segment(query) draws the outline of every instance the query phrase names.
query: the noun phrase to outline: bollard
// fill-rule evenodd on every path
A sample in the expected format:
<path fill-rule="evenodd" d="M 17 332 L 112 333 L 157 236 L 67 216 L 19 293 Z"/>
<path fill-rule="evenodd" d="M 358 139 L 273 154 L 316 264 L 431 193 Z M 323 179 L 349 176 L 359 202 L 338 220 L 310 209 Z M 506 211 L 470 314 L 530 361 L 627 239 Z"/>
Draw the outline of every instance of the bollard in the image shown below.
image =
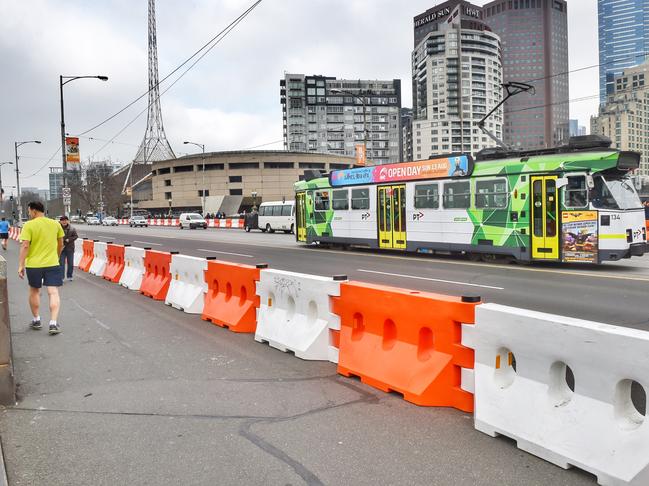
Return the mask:
<path fill-rule="evenodd" d="M 7 281 L 7 261 L 2 257 L 0 257 L 0 297 L 1 301 L 0 308 L 0 404 L 5 405 L 12 405 L 16 404 L 14 375 L 12 355 L 11 332 L 9 314 L 9 305 Z"/>

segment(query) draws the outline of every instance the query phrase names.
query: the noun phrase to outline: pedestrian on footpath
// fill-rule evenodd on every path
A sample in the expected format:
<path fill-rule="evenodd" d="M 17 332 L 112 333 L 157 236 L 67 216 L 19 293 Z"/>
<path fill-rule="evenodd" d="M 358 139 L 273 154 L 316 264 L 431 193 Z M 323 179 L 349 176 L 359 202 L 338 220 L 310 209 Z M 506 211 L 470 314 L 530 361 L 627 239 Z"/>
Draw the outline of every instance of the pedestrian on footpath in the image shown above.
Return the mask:
<path fill-rule="evenodd" d="M 60 299 L 58 289 L 62 284 L 62 276 L 59 259 L 63 246 L 64 231 L 59 221 L 44 217 L 44 205 L 37 201 L 28 203 L 28 210 L 30 221 L 24 224 L 20 237 L 21 243 L 18 274 L 22 280 L 27 273 L 29 288 L 29 302 L 32 314 L 31 328 L 37 330 L 42 329 L 40 313 L 40 290 L 43 285 L 47 288 L 50 312 L 49 334 L 57 334 L 61 332 L 58 322 L 58 317 L 60 306 Z"/>
<path fill-rule="evenodd" d="M 75 243 L 78 238 L 77 230 L 71 225 L 68 217 L 64 215 L 60 217 L 60 223 L 64 231 L 64 246 L 60 256 L 61 273 L 62 281 L 66 276 L 66 261 L 67 263 L 67 280 L 72 282 L 73 278 Z"/>
<path fill-rule="evenodd" d="M 7 244 L 9 236 L 9 230 L 10 226 L 5 217 L 2 217 L 0 221 L 0 238 L 3 250 L 7 251 Z"/>

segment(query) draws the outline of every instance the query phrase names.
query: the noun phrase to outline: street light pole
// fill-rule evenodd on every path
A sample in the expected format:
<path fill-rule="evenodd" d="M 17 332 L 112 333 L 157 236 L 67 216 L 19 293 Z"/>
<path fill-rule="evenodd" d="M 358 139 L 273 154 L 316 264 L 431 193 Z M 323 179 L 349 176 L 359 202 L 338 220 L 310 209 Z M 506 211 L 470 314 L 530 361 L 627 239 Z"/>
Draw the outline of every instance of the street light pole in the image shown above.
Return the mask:
<path fill-rule="evenodd" d="M 365 157 L 367 161 L 367 150 L 368 134 L 366 120 L 366 104 L 365 99 L 351 92 L 345 90 L 335 89 L 335 88 L 330 90 L 332 93 L 347 94 L 360 101 L 363 107 L 363 141 Z"/>
<path fill-rule="evenodd" d="M 184 141 L 183 144 L 191 144 L 201 148 L 202 152 L 202 197 L 201 201 L 202 209 L 202 215 L 205 216 L 205 195 L 206 191 L 205 182 L 205 145 L 203 144 L 188 141 Z"/>
<path fill-rule="evenodd" d="M 18 148 L 19 147 L 25 144 L 34 143 L 39 144 L 42 142 L 38 140 L 33 140 L 31 141 L 15 142 L 15 162 L 16 180 L 17 196 L 18 200 L 17 204 L 18 210 L 18 220 L 20 225 L 22 222 L 22 208 L 21 195 L 19 175 L 20 175 L 19 167 L 19 163 Z"/>
<path fill-rule="evenodd" d="M 75 80 L 80 79 L 95 78 L 103 81 L 107 81 L 109 77 L 100 75 L 94 76 L 66 76 L 60 75 L 60 113 L 61 135 L 61 151 L 62 159 L 63 181 L 63 187 L 67 189 L 67 159 L 66 155 L 65 132 L 64 105 L 63 90 L 63 86 L 68 83 Z M 64 214 L 69 217 L 70 213 L 70 204 L 65 204 Z"/>

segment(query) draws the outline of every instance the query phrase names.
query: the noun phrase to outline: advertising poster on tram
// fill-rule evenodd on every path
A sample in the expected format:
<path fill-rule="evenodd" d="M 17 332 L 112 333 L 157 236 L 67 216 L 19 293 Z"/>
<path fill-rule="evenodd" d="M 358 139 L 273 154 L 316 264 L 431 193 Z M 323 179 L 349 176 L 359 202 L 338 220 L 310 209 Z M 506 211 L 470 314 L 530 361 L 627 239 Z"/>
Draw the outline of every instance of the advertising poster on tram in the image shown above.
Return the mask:
<path fill-rule="evenodd" d="M 563 258 L 563 262 L 574 262 L 597 263 L 598 245 L 598 220 L 596 211 L 562 211 L 562 236 Z"/>

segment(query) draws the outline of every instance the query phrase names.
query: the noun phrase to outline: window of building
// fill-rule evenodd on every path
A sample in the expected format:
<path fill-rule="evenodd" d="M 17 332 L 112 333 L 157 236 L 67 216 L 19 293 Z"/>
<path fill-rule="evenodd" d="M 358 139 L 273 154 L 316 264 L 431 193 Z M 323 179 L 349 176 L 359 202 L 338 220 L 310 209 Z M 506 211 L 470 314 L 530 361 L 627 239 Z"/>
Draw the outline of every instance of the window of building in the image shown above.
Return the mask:
<path fill-rule="evenodd" d="M 172 186 L 172 183 L 170 179 L 165 179 L 164 182 L 165 187 L 169 187 Z"/>
<path fill-rule="evenodd" d="M 300 162 L 299 164 L 299 168 L 302 169 L 325 169 L 325 163 L 307 162 Z"/>
<path fill-rule="evenodd" d="M 414 207 L 417 209 L 439 209 L 439 188 L 437 183 L 432 184 L 415 185 L 415 194 Z"/>
<path fill-rule="evenodd" d="M 171 172 L 171 168 L 160 168 L 162 169 L 158 169 L 158 175 L 170 174 Z"/>
<path fill-rule="evenodd" d="M 329 191 L 316 191 L 314 198 L 314 207 L 315 211 L 325 211 L 329 210 L 330 206 L 330 196 Z"/>
<path fill-rule="evenodd" d="M 566 187 L 564 194 L 564 205 L 568 208 L 585 208 L 588 204 L 588 191 L 586 185 L 586 179 L 584 175 L 579 175 L 577 176 L 567 176 L 568 184 Z"/>
<path fill-rule="evenodd" d="M 266 162 L 268 163 L 264 163 L 264 168 L 267 169 L 290 169 L 294 168 L 294 163 L 292 162 Z"/>
<path fill-rule="evenodd" d="M 241 183 L 242 181 L 242 176 L 229 176 L 229 182 L 232 183 Z"/>
<path fill-rule="evenodd" d="M 507 180 L 503 178 L 504 179 L 482 180 L 476 181 L 475 207 L 480 208 L 501 209 L 507 207 L 509 194 Z"/>
<path fill-rule="evenodd" d="M 183 165 L 185 166 L 180 166 L 174 167 L 174 173 L 192 172 L 194 170 L 194 166 L 192 165 Z"/>
<path fill-rule="evenodd" d="M 341 190 L 333 190 L 332 206 L 334 210 L 349 210 L 349 194 L 347 189 L 343 189 Z"/>
<path fill-rule="evenodd" d="M 345 169 L 350 168 L 350 164 L 331 163 L 330 165 L 330 169 L 334 170 L 341 169 Z"/>
<path fill-rule="evenodd" d="M 230 195 L 243 195 L 243 190 L 241 189 L 230 189 L 229 192 Z"/>
<path fill-rule="evenodd" d="M 230 163 L 229 166 L 230 169 L 259 169 L 259 163 L 249 162 L 240 162 L 238 163 Z"/>
<path fill-rule="evenodd" d="M 369 188 L 356 188 L 351 190 L 351 210 L 368 210 L 370 207 Z"/>
<path fill-rule="evenodd" d="M 208 197 L 209 195 L 209 190 L 205 190 L 205 194 L 203 194 L 203 190 L 198 190 L 198 196 L 200 197 L 204 197 L 202 196 Z"/>
<path fill-rule="evenodd" d="M 447 209 L 468 209 L 470 206 L 470 181 L 459 181 L 457 182 L 448 182 L 444 184 L 443 197 L 443 206 Z"/>
<path fill-rule="evenodd" d="M 212 170 L 224 170 L 224 164 L 222 163 L 217 163 L 213 164 L 205 164 L 204 169 L 205 171 Z M 201 170 L 202 168 L 204 166 L 201 166 Z"/>
<path fill-rule="evenodd" d="M 172 198 L 172 193 L 170 192 L 165 192 L 165 199 L 167 200 L 171 200 Z"/>

